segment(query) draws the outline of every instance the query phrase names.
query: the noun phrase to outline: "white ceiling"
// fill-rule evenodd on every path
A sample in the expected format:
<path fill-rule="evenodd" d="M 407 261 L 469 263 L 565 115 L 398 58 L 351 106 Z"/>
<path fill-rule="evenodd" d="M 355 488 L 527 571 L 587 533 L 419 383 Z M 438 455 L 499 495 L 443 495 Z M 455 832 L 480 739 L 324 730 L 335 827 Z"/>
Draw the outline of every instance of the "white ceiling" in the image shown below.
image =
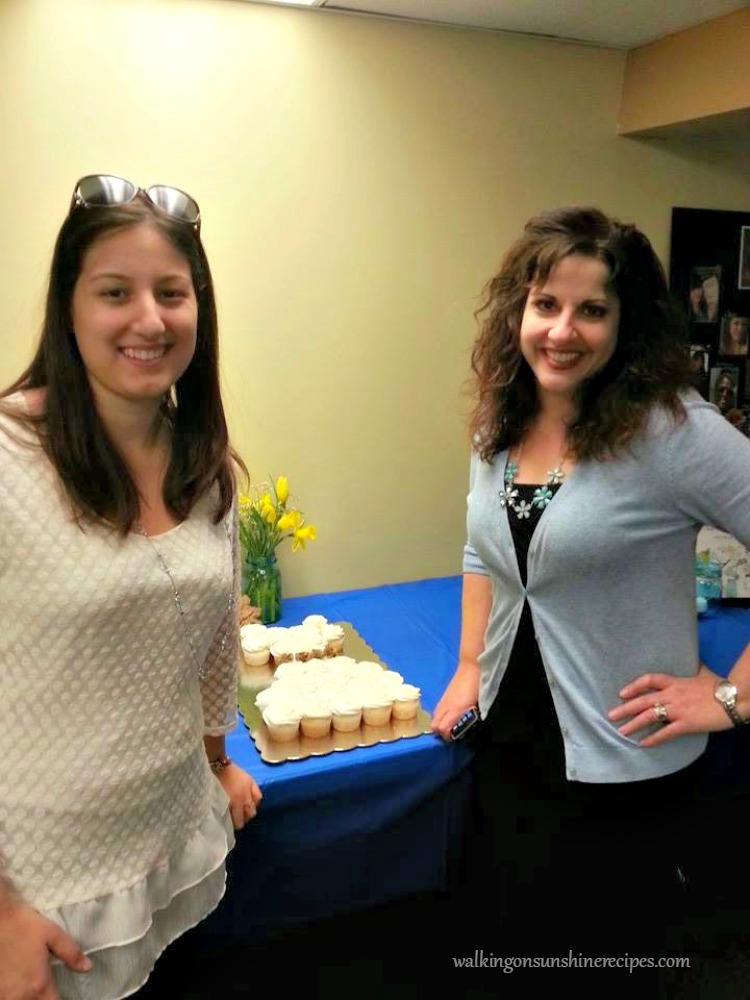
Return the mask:
<path fill-rule="evenodd" d="M 477 28 L 517 32 L 585 42 L 591 44 L 628 49 L 749 6 L 748 0 L 298 0 L 298 4 L 333 11 L 346 11 Z"/>

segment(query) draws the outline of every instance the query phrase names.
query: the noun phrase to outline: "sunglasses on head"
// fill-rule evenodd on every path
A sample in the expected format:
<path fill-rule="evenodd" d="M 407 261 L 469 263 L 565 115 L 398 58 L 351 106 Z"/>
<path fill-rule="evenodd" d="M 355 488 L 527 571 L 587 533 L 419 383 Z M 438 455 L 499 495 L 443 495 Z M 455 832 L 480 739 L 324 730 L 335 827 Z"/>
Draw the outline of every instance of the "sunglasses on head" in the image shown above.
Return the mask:
<path fill-rule="evenodd" d="M 164 185 L 153 185 L 145 189 L 140 188 L 129 181 L 117 176 L 96 174 L 83 177 L 76 184 L 71 203 L 71 211 L 76 207 L 98 208 L 124 205 L 130 203 L 141 193 L 158 209 L 171 218 L 189 225 L 198 233 L 200 229 L 200 212 L 197 202 L 190 196 L 178 188 Z"/>

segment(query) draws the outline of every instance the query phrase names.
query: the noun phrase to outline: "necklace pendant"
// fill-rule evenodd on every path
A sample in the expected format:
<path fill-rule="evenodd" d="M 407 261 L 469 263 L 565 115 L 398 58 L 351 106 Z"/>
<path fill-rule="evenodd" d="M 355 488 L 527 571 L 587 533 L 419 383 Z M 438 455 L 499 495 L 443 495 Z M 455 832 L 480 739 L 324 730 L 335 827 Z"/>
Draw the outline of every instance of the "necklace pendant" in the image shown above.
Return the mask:
<path fill-rule="evenodd" d="M 502 508 L 510 507 L 511 509 L 515 509 L 515 501 L 518 496 L 518 490 L 513 485 L 512 481 L 507 481 L 503 489 L 499 495 L 499 501 Z"/>
<path fill-rule="evenodd" d="M 533 505 L 527 501 L 522 500 L 512 507 L 519 520 L 528 519 L 532 510 Z"/>
<path fill-rule="evenodd" d="M 183 601 L 173 574 L 162 553 L 153 539 L 140 522 L 136 526 L 136 530 L 142 535 L 154 552 L 158 565 L 168 578 L 173 592 L 173 603 L 181 622 L 187 645 L 197 670 L 198 679 L 202 683 L 207 677 L 210 670 L 210 664 L 205 660 L 200 660 L 190 631 L 187 624 Z M 225 614 L 227 621 L 220 647 L 222 654 L 226 649 L 232 627 L 232 612 L 234 608 L 234 591 L 233 582 L 230 582 L 229 595 Z M 227 519 L 225 517 L 223 522 L 228 550 L 228 560 L 230 581 L 233 581 L 233 562 L 232 537 Z"/>
<path fill-rule="evenodd" d="M 553 496 L 552 492 L 547 484 L 544 485 L 535 489 L 532 501 L 533 506 L 543 510 L 549 503 Z"/>
<path fill-rule="evenodd" d="M 547 486 L 558 485 L 562 482 L 565 476 L 561 462 L 553 470 L 548 471 L 546 484 Z"/>

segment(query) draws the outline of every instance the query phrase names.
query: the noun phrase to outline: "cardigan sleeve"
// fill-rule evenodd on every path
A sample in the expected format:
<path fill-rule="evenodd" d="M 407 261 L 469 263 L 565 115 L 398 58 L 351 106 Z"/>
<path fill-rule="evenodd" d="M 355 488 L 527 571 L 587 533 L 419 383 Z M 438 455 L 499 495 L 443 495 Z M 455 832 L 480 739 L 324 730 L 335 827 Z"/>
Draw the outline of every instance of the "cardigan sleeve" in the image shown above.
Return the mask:
<path fill-rule="evenodd" d="M 729 423 L 716 407 L 706 402 L 691 402 L 686 409 L 687 417 L 669 437 L 667 460 L 669 480 L 677 508 L 698 524 L 711 526 L 734 536 L 746 547 L 750 547 L 750 440 Z"/>
<path fill-rule="evenodd" d="M 471 543 L 467 540 L 464 546 L 463 557 L 463 572 L 485 575 L 489 575 L 488 571 Z M 471 503 L 472 498 L 472 494 L 476 480 L 480 459 L 478 455 L 473 451 L 471 457 L 469 483 L 469 494 L 467 498 L 467 505 Z"/>

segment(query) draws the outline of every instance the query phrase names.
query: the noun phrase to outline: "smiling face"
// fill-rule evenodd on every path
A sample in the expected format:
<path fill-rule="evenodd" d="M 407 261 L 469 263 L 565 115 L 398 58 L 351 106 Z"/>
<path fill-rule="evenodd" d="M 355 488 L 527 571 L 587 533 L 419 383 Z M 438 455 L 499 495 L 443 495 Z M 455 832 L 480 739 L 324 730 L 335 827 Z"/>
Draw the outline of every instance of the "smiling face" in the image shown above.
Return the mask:
<path fill-rule="evenodd" d="M 734 316 L 729 318 L 727 325 L 727 331 L 729 342 L 734 345 L 743 346 L 747 343 L 748 335 L 748 329 L 750 326 L 750 319 L 739 316 Z"/>
<path fill-rule="evenodd" d="M 198 309 L 189 263 L 161 233 L 147 222 L 104 234 L 89 246 L 73 291 L 71 316 L 76 342 L 98 406 L 104 413 L 119 400 L 157 409 L 164 395 L 186 370 L 195 352 L 197 331 Z"/>
<path fill-rule="evenodd" d="M 573 404 L 580 386 L 603 368 L 613 355 L 616 346 L 620 314 L 619 299 L 609 285 L 609 269 L 602 260 L 578 254 L 572 254 L 558 261 L 543 284 L 531 286 L 522 317 L 520 332 L 520 350 L 535 376 L 538 397 L 542 407 L 554 402 Z"/>

